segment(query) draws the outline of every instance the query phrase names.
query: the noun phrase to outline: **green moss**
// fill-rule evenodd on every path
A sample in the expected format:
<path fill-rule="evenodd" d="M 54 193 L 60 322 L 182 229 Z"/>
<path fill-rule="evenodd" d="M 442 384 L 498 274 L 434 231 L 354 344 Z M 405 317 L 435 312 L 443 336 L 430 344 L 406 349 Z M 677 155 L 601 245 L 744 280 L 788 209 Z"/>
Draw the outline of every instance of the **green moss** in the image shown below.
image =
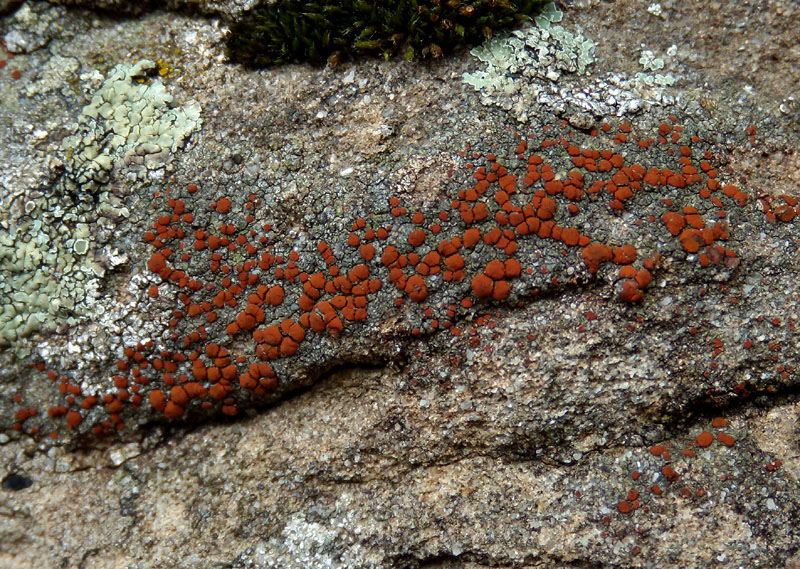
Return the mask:
<path fill-rule="evenodd" d="M 275 4 L 257 7 L 232 26 L 227 38 L 227 54 L 231 60 L 255 67 L 292 62 L 324 63 L 330 56 L 369 54 L 388 58 L 402 51 L 407 59 L 439 56 L 461 43 L 473 44 L 492 36 L 494 32 L 525 20 L 547 2 L 539 0 L 391 0 L 369 2 L 362 0 L 324 0 L 318 3 L 299 0 L 280 0 Z"/>

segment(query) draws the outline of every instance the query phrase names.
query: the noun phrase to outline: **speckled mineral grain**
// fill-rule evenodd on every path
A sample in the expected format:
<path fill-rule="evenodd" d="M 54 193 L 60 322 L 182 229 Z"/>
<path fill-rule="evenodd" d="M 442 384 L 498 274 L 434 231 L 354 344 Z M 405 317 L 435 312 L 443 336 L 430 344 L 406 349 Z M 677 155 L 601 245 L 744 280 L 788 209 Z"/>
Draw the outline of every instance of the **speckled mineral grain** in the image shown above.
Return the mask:
<path fill-rule="evenodd" d="M 800 10 L 793 2 L 635 2 L 554 4 L 517 30 L 433 63 L 357 60 L 320 68 L 292 64 L 254 72 L 226 63 L 221 45 L 229 18 L 250 6 L 189 2 L 207 16 L 147 10 L 137 19 L 117 19 L 107 9 L 131 10 L 125 2 L 7 3 L 0 24 L 0 139 L 5 168 L 0 175 L 0 513 L 0 567 L 442 567 L 639 567 L 800 568 L 799 348 L 800 162 L 796 153 L 800 109 L 791 94 L 800 80 Z"/>

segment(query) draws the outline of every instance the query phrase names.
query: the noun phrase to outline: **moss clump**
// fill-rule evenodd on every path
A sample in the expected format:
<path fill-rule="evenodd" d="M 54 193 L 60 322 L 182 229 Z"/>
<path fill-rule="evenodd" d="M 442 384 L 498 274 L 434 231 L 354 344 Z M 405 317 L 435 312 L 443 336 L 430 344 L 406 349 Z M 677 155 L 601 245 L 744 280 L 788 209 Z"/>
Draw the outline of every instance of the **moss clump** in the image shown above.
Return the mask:
<path fill-rule="evenodd" d="M 330 56 L 369 54 L 390 57 L 403 50 L 407 59 L 418 57 L 438 57 L 460 43 L 475 43 L 492 36 L 494 32 L 525 20 L 546 2 L 541 0 L 382 0 L 371 2 L 360 0 L 329 0 L 316 3 L 297 0 L 279 0 L 278 3 L 255 8 L 233 25 L 227 38 L 227 54 L 231 60 L 255 67 L 292 62 L 324 63 Z"/>

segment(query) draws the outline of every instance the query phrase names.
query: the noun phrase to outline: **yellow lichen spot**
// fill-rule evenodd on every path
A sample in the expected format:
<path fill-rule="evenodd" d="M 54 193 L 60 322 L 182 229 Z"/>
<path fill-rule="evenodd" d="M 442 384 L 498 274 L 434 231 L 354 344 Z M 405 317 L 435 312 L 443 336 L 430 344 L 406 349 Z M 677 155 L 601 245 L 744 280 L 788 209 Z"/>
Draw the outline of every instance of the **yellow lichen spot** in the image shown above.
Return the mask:
<path fill-rule="evenodd" d="M 166 60 L 162 59 L 157 59 L 156 62 L 157 67 L 159 76 L 164 77 L 169 76 L 173 74 L 175 70 Z"/>

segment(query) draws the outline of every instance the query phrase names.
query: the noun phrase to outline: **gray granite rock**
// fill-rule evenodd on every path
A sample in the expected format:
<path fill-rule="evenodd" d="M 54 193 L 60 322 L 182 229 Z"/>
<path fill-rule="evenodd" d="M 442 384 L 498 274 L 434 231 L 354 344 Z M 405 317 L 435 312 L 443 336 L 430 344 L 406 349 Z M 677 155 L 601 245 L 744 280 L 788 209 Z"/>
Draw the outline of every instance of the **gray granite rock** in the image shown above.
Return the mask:
<path fill-rule="evenodd" d="M 137 15 L 158 10 L 169 10 L 183 12 L 191 12 L 207 16 L 217 16 L 232 20 L 260 3 L 258 0 L 168 0 L 164 2 L 147 1 L 143 2 L 137 2 L 129 0 L 52 0 L 51 4 L 76 7 L 115 14 Z"/>

